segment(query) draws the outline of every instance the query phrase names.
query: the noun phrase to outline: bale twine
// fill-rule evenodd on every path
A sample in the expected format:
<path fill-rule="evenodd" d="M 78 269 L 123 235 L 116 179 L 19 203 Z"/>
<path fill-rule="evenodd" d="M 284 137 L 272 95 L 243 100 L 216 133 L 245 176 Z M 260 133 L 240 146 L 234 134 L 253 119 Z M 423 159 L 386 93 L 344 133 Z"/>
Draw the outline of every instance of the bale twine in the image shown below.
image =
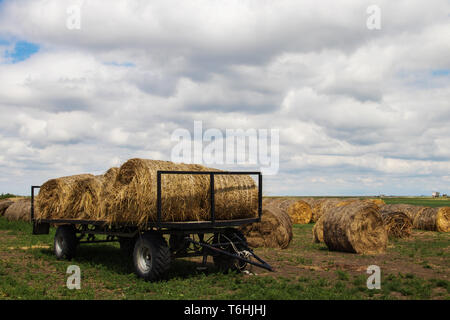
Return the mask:
<path fill-rule="evenodd" d="M 275 206 L 284 211 L 289 215 L 293 224 L 306 224 L 310 223 L 312 215 L 312 210 L 309 204 L 302 200 L 297 199 L 281 198 L 268 198 L 263 201 L 263 207 L 267 205 L 271 205 Z"/>
<path fill-rule="evenodd" d="M 246 237 L 248 242 L 249 246 L 256 248 L 257 247 L 280 248 L 284 249 L 288 247 L 293 237 L 291 220 L 286 212 L 275 206 L 266 205 L 263 209 L 261 220 L 260 222 L 247 225 L 240 227 L 240 229 Z"/>
<path fill-rule="evenodd" d="M 42 185 L 36 198 L 36 207 L 40 213 L 35 215 L 37 220 L 44 219 L 62 219 L 71 216 L 70 212 L 68 212 L 67 207 L 70 203 L 69 200 L 73 193 L 75 187 L 78 181 L 94 176 L 90 174 L 83 174 L 79 175 L 58 178 L 49 180 Z"/>
<path fill-rule="evenodd" d="M 330 209 L 324 217 L 323 226 L 324 241 L 329 249 L 333 251 L 340 251 L 367 254 L 375 254 L 384 252 L 387 246 L 388 235 L 383 223 L 378 207 L 374 204 L 363 202 L 355 202 L 347 205 Z"/>
<path fill-rule="evenodd" d="M 29 199 L 21 199 L 21 200 L 13 202 L 6 210 L 4 215 L 7 220 L 12 221 L 16 221 L 20 220 L 25 221 L 30 221 L 31 207 L 31 200 Z"/>
<path fill-rule="evenodd" d="M 5 212 L 8 208 L 8 207 L 14 203 L 14 202 L 8 199 L 3 199 L 5 200 L 0 200 L 0 216 L 3 216 Z"/>
<path fill-rule="evenodd" d="M 400 238 L 405 238 L 410 236 L 412 231 L 413 224 L 411 220 L 407 215 L 402 212 L 394 212 L 387 210 L 381 210 L 380 213 L 382 218 L 389 237 Z"/>
<path fill-rule="evenodd" d="M 450 207 L 442 207 L 440 208 L 426 208 L 417 214 L 413 222 L 414 228 L 423 230 L 445 232 L 450 232 Z"/>

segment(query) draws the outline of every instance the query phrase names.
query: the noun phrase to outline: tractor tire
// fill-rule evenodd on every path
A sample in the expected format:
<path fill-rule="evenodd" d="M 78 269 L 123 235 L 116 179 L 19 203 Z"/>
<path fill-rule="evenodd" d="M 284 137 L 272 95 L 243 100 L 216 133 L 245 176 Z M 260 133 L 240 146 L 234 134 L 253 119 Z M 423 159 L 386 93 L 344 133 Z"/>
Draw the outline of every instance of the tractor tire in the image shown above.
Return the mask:
<path fill-rule="evenodd" d="M 77 244 L 76 232 L 75 228 L 71 225 L 64 225 L 58 227 L 55 234 L 54 241 L 54 252 L 58 260 L 70 260 L 74 257 L 76 253 Z"/>
<path fill-rule="evenodd" d="M 240 272 L 246 267 L 247 263 L 241 261 L 235 258 L 225 255 L 219 254 L 213 256 L 214 265 L 222 272 L 226 273 L 232 271 Z M 247 246 L 247 242 L 246 238 L 243 233 L 239 230 L 229 228 L 231 229 L 226 229 L 222 232 L 215 233 L 213 239 L 213 244 L 228 242 L 227 238 L 234 242 L 235 241 L 240 241 L 244 243 L 239 244 L 235 244 L 238 250 L 244 250 Z M 231 253 L 235 253 L 235 249 L 231 245 L 220 246 L 221 249 Z"/>
<path fill-rule="evenodd" d="M 146 281 L 153 281 L 158 280 L 164 277 L 170 267 L 171 257 L 170 251 L 166 241 L 162 236 L 162 235 L 156 232 L 147 232 L 137 238 L 134 248 L 133 255 L 133 260 L 135 271 L 138 277 L 142 278 Z"/>

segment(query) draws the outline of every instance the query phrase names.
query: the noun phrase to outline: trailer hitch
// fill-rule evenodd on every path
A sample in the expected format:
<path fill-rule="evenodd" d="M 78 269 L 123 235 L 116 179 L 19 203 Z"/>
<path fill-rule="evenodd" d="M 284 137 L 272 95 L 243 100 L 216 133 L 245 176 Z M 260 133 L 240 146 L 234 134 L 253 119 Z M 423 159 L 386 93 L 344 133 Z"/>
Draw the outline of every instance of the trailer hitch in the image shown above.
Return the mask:
<path fill-rule="evenodd" d="M 198 242 L 194 240 L 189 237 L 186 237 L 185 240 L 195 245 L 202 246 L 200 247 L 206 248 L 220 254 L 226 255 L 247 263 L 267 270 L 273 272 L 274 270 L 270 265 L 255 254 L 252 249 L 251 249 L 247 247 L 244 249 L 249 253 L 251 257 L 255 258 L 259 263 L 243 257 L 239 255 L 231 253 L 216 247 L 203 242 Z"/>

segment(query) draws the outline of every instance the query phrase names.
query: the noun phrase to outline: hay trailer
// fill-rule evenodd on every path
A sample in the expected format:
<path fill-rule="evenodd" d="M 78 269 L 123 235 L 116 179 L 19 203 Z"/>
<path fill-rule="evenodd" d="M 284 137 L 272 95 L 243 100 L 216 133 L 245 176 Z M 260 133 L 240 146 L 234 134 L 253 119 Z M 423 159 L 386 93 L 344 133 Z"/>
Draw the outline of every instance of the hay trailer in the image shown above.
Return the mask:
<path fill-rule="evenodd" d="M 198 256 L 203 257 L 201 269 L 206 266 L 208 256 L 212 256 L 214 265 L 222 271 L 234 270 L 241 271 L 249 264 L 272 271 L 272 267 L 258 256 L 249 248 L 245 236 L 235 227 L 260 221 L 262 212 L 262 176 L 261 172 L 225 171 L 218 172 L 206 171 L 165 171 L 159 170 L 157 174 L 157 221 L 148 222 L 144 228 L 125 223 L 115 224 L 110 224 L 104 221 L 60 219 L 35 219 L 34 209 L 35 190 L 41 186 L 31 186 L 31 219 L 34 235 L 49 234 L 50 225 L 57 227 L 54 239 L 54 252 L 57 258 L 70 260 L 75 256 L 78 245 L 88 243 L 119 242 L 121 251 L 126 258 L 132 258 L 136 274 L 140 277 L 148 281 L 161 279 L 169 268 L 172 259 Z M 176 175 L 174 174 L 191 175 L 205 174 L 210 176 L 210 220 L 204 221 L 170 222 L 162 221 L 162 204 L 161 175 Z M 215 175 L 251 175 L 258 176 L 258 216 L 252 218 L 228 220 L 215 220 Z M 165 240 L 164 235 L 168 235 L 169 243 Z"/>

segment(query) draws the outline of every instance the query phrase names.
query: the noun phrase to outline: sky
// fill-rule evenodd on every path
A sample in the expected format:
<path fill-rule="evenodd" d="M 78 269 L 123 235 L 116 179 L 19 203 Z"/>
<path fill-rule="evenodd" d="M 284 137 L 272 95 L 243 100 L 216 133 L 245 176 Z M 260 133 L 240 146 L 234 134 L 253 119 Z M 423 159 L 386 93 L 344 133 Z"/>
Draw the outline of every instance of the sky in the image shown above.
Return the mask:
<path fill-rule="evenodd" d="M 193 132 L 194 121 L 202 121 L 203 129 L 214 128 L 224 132 L 228 129 L 279 130 L 279 173 L 264 177 L 264 195 L 430 195 L 434 191 L 450 193 L 450 13 L 450 2 L 446 0 L 351 1 L 229 0 L 164 1 L 119 0 L 115 1 L 97 0 L 5 0 L 0 2 L 0 193 L 30 194 L 30 185 L 39 185 L 51 178 L 81 173 L 99 174 L 134 157 L 169 160 L 175 144 L 171 136 L 179 128 Z M 374 4 L 379 9 L 379 28 L 368 28 L 367 22 L 373 15 L 367 9 Z M 233 169 L 251 170 L 260 168 L 235 165 Z"/>

